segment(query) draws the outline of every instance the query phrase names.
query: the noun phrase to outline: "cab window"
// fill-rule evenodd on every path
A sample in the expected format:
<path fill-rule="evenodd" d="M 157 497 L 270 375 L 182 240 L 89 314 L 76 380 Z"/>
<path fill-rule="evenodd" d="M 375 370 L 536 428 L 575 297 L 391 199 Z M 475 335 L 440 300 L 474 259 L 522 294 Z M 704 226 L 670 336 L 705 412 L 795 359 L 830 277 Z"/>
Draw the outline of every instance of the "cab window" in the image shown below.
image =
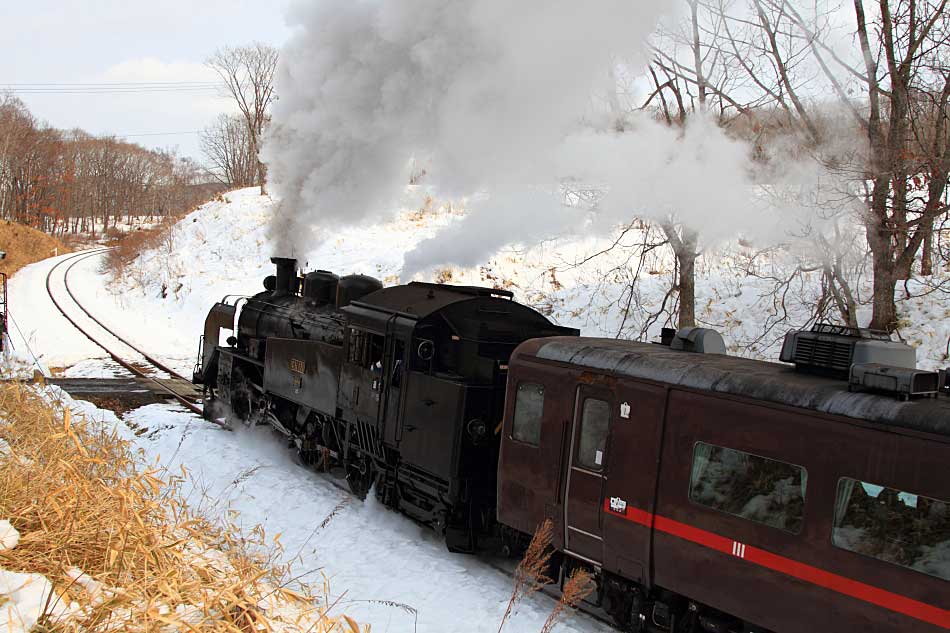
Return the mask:
<path fill-rule="evenodd" d="M 836 547 L 950 581 L 950 503 L 888 487 L 843 477 L 838 483 L 832 541 Z"/>
<path fill-rule="evenodd" d="M 347 357 L 348 361 L 365 369 L 372 369 L 378 365 L 381 361 L 383 356 L 383 351 L 384 337 L 359 330 L 351 329 L 349 334 Z"/>
<path fill-rule="evenodd" d="M 512 426 L 512 439 L 535 446 L 540 444 L 541 427 L 544 404 L 544 385 L 526 382 L 518 385 L 515 396 L 515 407 Z"/>

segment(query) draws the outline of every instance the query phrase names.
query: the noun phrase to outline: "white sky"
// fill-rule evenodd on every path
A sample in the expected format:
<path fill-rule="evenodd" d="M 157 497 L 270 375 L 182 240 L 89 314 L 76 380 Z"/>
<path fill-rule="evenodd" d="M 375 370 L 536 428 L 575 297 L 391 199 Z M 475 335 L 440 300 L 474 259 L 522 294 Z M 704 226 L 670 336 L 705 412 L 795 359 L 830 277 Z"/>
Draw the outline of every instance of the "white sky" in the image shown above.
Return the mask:
<path fill-rule="evenodd" d="M 0 0 L 0 91 L 12 84 L 214 81 L 216 76 L 204 66 L 204 60 L 220 46 L 245 44 L 257 40 L 280 47 L 290 33 L 284 22 L 284 0 L 37 0 Z M 231 108 L 230 103 L 213 91 L 198 92 L 163 92 L 138 94 L 18 94 L 36 117 L 60 128 L 80 127 L 94 134 L 139 135 L 127 139 L 149 147 L 178 147 L 180 154 L 201 158 L 196 132 L 210 123 L 218 114 Z"/>

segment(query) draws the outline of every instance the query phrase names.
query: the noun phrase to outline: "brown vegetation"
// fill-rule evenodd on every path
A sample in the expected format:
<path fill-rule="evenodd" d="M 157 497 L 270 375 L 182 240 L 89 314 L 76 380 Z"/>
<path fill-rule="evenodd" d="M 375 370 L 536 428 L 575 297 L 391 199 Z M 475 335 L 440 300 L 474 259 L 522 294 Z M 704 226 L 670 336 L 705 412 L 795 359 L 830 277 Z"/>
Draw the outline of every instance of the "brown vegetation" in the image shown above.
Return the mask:
<path fill-rule="evenodd" d="M 6 253 L 6 258 L 0 261 L 0 271 L 10 276 L 25 266 L 55 255 L 67 253 L 71 250 L 60 240 L 35 229 L 12 222 L 0 222 L 0 250 Z"/>
<path fill-rule="evenodd" d="M 511 615 L 515 606 L 526 597 L 540 590 L 546 585 L 551 584 L 553 580 L 547 574 L 553 552 L 551 545 L 553 534 L 553 522 L 547 518 L 536 530 L 531 540 L 522 560 L 515 570 L 513 590 L 498 630 L 500 633 Z"/>
<path fill-rule="evenodd" d="M 175 225 L 173 221 L 165 221 L 158 224 L 145 228 L 140 227 L 130 231 L 110 231 L 107 235 L 106 245 L 112 247 L 106 256 L 105 268 L 111 273 L 114 279 L 119 279 L 125 276 L 131 263 L 144 251 L 160 248 L 170 251 L 173 245 L 173 229 Z"/>
<path fill-rule="evenodd" d="M 248 541 L 232 526 L 218 527 L 188 508 L 179 491 L 184 476 L 145 468 L 133 445 L 119 437 L 117 430 L 78 418 L 59 405 L 50 406 L 32 390 L 14 384 L 0 388 L 0 437 L 6 444 L 0 455 L 0 516 L 20 532 L 20 544 L 0 552 L 0 567 L 13 572 L 41 574 L 54 585 L 45 613 L 60 613 L 42 618 L 35 631 L 300 631 L 361 631 L 349 618 L 327 616 L 332 605 L 316 600 L 306 587 L 288 588 L 289 569 L 274 563 L 274 546 L 267 547 L 263 531 L 258 529 Z M 61 606 L 74 604 L 65 615 Z"/>
<path fill-rule="evenodd" d="M 589 572 L 579 567 L 573 570 L 565 583 L 561 597 L 555 607 L 550 614 L 543 627 L 541 633 L 551 633 L 559 622 L 569 613 L 575 609 L 580 603 L 592 594 L 596 587 L 594 579 Z"/>
<path fill-rule="evenodd" d="M 112 137 L 96 137 L 80 130 L 61 131 L 37 120 L 20 100 L 0 94 L 0 219 L 12 220 L 55 235 L 70 233 L 97 234 L 117 226 L 123 217 L 130 221 L 134 217 L 165 218 L 179 215 L 212 196 L 219 186 L 203 184 L 204 175 L 197 165 L 170 152 L 150 150 Z"/>

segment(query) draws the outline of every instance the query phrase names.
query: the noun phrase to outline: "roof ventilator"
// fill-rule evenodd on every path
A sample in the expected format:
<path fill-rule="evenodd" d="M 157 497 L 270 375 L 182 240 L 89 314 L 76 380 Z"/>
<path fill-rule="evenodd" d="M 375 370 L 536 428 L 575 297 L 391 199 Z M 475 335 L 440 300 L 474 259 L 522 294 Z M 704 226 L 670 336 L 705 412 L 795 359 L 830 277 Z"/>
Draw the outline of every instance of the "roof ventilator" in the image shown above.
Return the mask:
<path fill-rule="evenodd" d="M 669 346 L 673 350 L 707 354 L 726 354 L 726 348 L 722 337 L 717 331 L 708 328 L 686 327 L 678 330 L 670 328 L 663 328 L 661 335 L 661 344 Z"/>
<path fill-rule="evenodd" d="M 883 365 L 876 363 L 853 364 L 850 371 L 849 386 L 849 391 L 874 391 L 897 396 L 902 400 L 923 396 L 936 397 L 941 389 L 941 377 L 938 372 Z"/>
<path fill-rule="evenodd" d="M 786 334 L 780 357 L 781 361 L 795 364 L 797 370 L 826 375 L 846 380 L 850 377 L 852 365 L 877 364 L 897 368 L 915 369 L 916 365 L 916 351 L 907 344 L 891 340 L 890 335 L 884 332 L 862 328 L 854 328 L 829 324 L 817 324 L 809 330 L 794 331 Z"/>

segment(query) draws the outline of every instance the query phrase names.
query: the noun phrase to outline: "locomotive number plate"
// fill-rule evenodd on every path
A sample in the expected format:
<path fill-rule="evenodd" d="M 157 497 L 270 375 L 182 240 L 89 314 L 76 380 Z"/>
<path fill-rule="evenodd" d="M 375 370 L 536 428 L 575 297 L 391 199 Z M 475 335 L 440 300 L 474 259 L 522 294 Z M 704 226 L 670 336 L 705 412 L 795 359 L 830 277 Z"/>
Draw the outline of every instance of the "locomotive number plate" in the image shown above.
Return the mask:
<path fill-rule="evenodd" d="M 299 359 L 291 358 L 289 362 L 289 367 L 290 371 L 295 373 L 302 374 L 306 374 L 306 362 Z"/>

